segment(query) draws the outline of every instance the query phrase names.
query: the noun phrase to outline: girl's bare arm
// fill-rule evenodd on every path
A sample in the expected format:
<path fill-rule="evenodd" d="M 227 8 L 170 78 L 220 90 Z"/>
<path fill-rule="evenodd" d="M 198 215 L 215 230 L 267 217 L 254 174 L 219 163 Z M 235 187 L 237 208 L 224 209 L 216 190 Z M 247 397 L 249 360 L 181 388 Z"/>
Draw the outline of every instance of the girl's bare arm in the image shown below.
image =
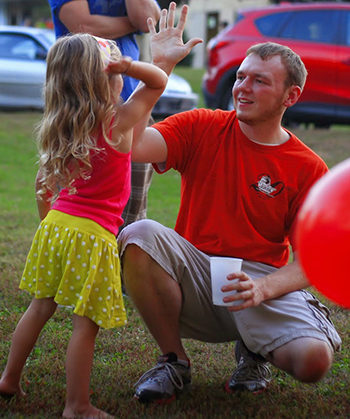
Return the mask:
<path fill-rule="evenodd" d="M 118 151 L 125 152 L 129 152 L 132 145 L 132 135 L 135 124 L 151 111 L 166 87 L 168 77 L 164 71 L 152 64 L 138 61 L 131 61 L 128 59 L 122 58 L 119 62 L 109 64 L 107 71 L 116 73 L 120 71 L 129 76 L 140 80 L 140 83 L 133 93 L 126 102 L 118 107 L 117 112 L 117 118 L 118 122 L 112 133 L 112 140 L 117 146 Z M 119 144 L 121 137 L 123 141 Z"/>
<path fill-rule="evenodd" d="M 41 221 L 46 217 L 51 208 L 51 202 L 50 200 L 51 194 L 47 193 L 44 195 L 38 195 L 38 191 L 42 188 L 41 179 L 42 179 L 40 170 L 39 170 L 36 177 L 35 185 L 36 199 L 39 216 Z"/>

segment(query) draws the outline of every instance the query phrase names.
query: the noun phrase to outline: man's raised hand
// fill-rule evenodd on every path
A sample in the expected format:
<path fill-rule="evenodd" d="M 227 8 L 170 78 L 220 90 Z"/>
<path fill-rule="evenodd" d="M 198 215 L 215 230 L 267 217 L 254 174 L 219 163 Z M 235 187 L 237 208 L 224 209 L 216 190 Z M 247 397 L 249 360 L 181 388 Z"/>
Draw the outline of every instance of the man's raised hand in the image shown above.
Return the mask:
<path fill-rule="evenodd" d="M 177 63 L 187 56 L 195 45 L 204 41 L 199 38 L 191 38 L 185 45 L 183 42 L 183 34 L 186 22 L 188 10 L 188 6 L 184 5 L 181 10 L 180 18 L 176 26 L 174 26 L 175 18 L 176 2 L 170 2 L 169 10 L 163 9 L 161 13 L 161 17 L 159 23 L 159 30 L 157 33 L 152 19 L 150 17 L 147 21 L 150 34 L 151 48 L 152 62 L 156 65 L 161 68 L 169 75 Z"/>

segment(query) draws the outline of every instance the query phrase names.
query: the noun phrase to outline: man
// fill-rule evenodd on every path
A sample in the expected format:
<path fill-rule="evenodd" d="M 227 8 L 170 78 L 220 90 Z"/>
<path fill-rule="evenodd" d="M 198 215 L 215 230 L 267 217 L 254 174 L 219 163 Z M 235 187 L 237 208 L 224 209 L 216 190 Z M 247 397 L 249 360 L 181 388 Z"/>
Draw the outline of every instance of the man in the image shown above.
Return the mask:
<path fill-rule="evenodd" d="M 243 388 L 258 392 L 265 389 L 269 380 L 267 361 L 302 382 L 311 383 L 320 380 L 331 368 L 334 352 L 340 348 L 340 339 L 328 315 L 328 310 L 311 294 L 303 289 L 309 286 L 298 261 L 294 235 L 298 211 L 312 184 L 328 170 L 325 163 L 295 136 L 280 125 L 286 109 L 297 102 L 305 83 L 307 72 L 299 56 L 287 47 L 272 42 L 251 47 L 237 72 L 237 79 L 233 88 L 234 111 L 200 109 L 172 116 L 150 128 L 140 127 L 141 139 L 136 138 L 132 155 L 135 161 L 153 162 L 157 172 L 162 173 L 172 168 L 182 173 L 181 202 L 175 231 L 150 220 L 144 220 L 128 226 L 118 238 L 127 291 L 159 346 L 162 354 L 156 366 L 144 374 L 137 385 L 135 396 L 140 402 L 169 402 L 191 382 L 190 363 L 180 338 L 190 338 L 208 342 L 237 341 L 236 352 L 237 368 L 227 383 L 226 390 L 232 392 Z M 169 74 L 175 65 L 189 51 L 182 43 L 182 33 L 186 16 L 183 10 L 177 29 L 173 27 L 174 19 L 171 6 L 166 26 L 162 14 L 159 34 L 151 28 L 151 45 L 153 62 Z M 239 280 L 221 289 L 226 292 L 237 290 L 238 294 L 224 298 L 225 302 L 244 301 L 228 308 L 212 304 L 210 265 L 210 255 L 243 258 L 242 271 L 230 274 L 227 278 Z M 294 251 L 294 261 L 288 264 L 290 243 Z"/>
<path fill-rule="evenodd" d="M 116 0 L 112 1 L 104 0 L 49 0 L 56 34 L 56 38 L 69 33 L 86 32 L 104 38 L 115 40 L 123 55 L 132 57 L 133 61 L 139 59 L 139 50 L 135 37 L 135 33 L 148 32 L 147 18 L 151 17 L 156 24 L 160 18 L 160 8 L 155 0 Z M 134 221 L 146 218 L 148 190 L 150 186 L 153 172 L 152 164 L 132 163 L 132 188 L 130 198 L 123 212 L 122 216 L 124 223 L 120 230 L 128 224 Z M 125 76 L 123 90 L 121 95 L 126 101 L 138 84 L 138 80 Z"/>

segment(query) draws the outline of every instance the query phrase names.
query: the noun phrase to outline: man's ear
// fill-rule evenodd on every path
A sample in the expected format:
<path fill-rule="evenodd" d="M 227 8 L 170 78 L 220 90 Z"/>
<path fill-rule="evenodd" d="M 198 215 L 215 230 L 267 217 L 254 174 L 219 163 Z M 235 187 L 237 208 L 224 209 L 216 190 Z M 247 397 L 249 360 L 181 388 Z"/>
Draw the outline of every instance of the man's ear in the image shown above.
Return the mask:
<path fill-rule="evenodd" d="M 298 100 L 302 92 L 302 89 L 298 86 L 294 85 L 290 87 L 289 87 L 286 94 L 286 98 L 284 102 L 284 106 L 287 108 L 293 106 Z"/>

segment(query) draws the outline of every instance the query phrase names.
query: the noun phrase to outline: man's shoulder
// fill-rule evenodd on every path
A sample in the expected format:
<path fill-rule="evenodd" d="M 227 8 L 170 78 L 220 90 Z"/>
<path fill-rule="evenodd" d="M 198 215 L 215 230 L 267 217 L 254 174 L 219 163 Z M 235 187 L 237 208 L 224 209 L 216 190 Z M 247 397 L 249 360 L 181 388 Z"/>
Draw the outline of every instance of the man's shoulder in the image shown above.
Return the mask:
<path fill-rule="evenodd" d="M 215 120 L 215 122 L 232 120 L 236 120 L 236 111 L 228 111 L 220 109 L 214 109 L 216 110 L 205 108 L 199 108 L 178 114 L 177 115 L 179 118 L 186 117 L 193 119 L 208 120 Z"/>
<path fill-rule="evenodd" d="M 222 118 L 227 119 L 236 118 L 236 111 L 231 111 L 220 109 L 212 109 L 204 108 L 200 108 L 196 110 L 198 111 L 209 116 L 216 118 Z"/>
<path fill-rule="evenodd" d="M 219 109 L 214 110 L 205 108 L 199 108 L 171 115 L 164 120 L 156 124 L 157 126 L 160 125 L 164 126 L 171 125 L 178 125 L 184 127 L 188 127 L 188 124 L 195 125 L 199 124 L 202 126 L 206 126 L 208 127 L 212 124 L 219 126 L 227 124 L 229 120 L 236 120 L 235 112 L 224 111 Z"/>
<path fill-rule="evenodd" d="M 157 121 L 153 126 L 155 128 L 165 137 L 169 137 L 169 140 L 173 140 L 176 136 L 186 136 L 190 135 L 192 139 L 197 138 L 207 138 L 211 135 L 216 135 L 225 128 L 233 125 L 236 119 L 235 111 L 214 110 L 205 108 L 200 108 L 175 114 L 168 117 L 161 121 Z"/>
<path fill-rule="evenodd" d="M 327 165 L 321 157 L 306 144 L 294 134 L 290 134 L 292 135 L 291 139 L 294 140 L 290 143 L 292 144 L 291 150 L 293 154 L 295 154 L 300 165 L 304 167 L 317 167 L 323 172 L 327 171 L 328 169 Z"/>
<path fill-rule="evenodd" d="M 293 140 L 293 144 L 296 149 L 298 149 L 308 152 L 306 153 L 310 153 L 320 158 L 311 148 L 296 135 L 288 131 L 290 133 L 291 137 Z"/>

